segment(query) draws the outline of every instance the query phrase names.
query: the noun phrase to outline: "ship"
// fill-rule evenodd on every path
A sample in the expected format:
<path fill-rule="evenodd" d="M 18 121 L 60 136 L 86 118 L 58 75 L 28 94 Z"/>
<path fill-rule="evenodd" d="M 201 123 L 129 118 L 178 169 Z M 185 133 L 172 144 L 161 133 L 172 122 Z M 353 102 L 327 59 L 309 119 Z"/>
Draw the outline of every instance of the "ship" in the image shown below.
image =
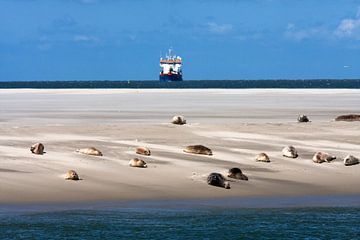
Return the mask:
<path fill-rule="evenodd" d="M 183 80 L 182 73 L 182 57 L 174 55 L 171 47 L 168 52 L 165 57 L 165 58 L 160 57 L 160 69 L 159 80 L 162 81 L 181 81 Z"/>

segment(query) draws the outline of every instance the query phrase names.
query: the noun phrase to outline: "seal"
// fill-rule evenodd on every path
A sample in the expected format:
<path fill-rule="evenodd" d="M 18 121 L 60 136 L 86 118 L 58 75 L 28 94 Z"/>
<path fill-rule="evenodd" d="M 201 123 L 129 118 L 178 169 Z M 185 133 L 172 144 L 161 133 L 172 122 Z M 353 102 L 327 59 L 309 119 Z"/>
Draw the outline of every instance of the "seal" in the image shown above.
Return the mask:
<path fill-rule="evenodd" d="M 359 164 L 359 159 L 351 155 L 349 155 L 345 157 L 344 160 L 344 164 L 345 166 L 349 166 Z"/>
<path fill-rule="evenodd" d="M 309 122 L 309 118 L 305 115 L 299 115 L 297 120 L 299 121 L 297 122 Z"/>
<path fill-rule="evenodd" d="M 212 155 L 212 153 L 211 149 L 208 148 L 202 145 L 193 145 L 191 146 L 187 146 L 183 151 L 187 153 L 199 154 L 206 155 Z"/>
<path fill-rule="evenodd" d="M 136 151 L 137 154 L 149 156 L 151 155 L 151 153 L 149 149 L 145 147 L 137 147 L 135 151 Z"/>
<path fill-rule="evenodd" d="M 323 152 L 316 152 L 313 157 L 313 162 L 316 163 L 330 162 L 334 160 L 335 158 L 336 160 L 336 156 L 332 156 L 327 153 Z"/>
<path fill-rule="evenodd" d="M 288 147 L 283 148 L 282 152 L 283 156 L 290 158 L 297 158 L 298 156 L 297 149 L 296 151 L 295 147 L 291 146 L 286 146 Z"/>
<path fill-rule="evenodd" d="M 354 114 L 351 114 L 347 115 L 341 115 L 335 118 L 335 121 L 347 121 L 351 122 L 352 121 L 360 121 L 360 115 Z"/>
<path fill-rule="evenodd" d="M 147 168 L 147 166 L 146 162 L 142 160 L 137 158 L 134 158 L 129 161 L 129 166 L 133 167 L 146 168 Z"/>
<path fill-rule="evenodd" d="M 173 117 L 171 123 L 173 124 L 182 125 L 186 124 L 186 120 L 183 116 L 177 115 Z"/>
<path fill-rule="evenodd" d="M 242 173 L 241 169 L 239 168 L 233 168 L 229 169 L 228 173 L 228 177 L 236 179 L 248 181 L 248 177 Z"/>
<path fill-rule="evenodd" d="M 93 147 L 91 147 L 87 148 L 77 149 L 76 152 L 78 152 L 82 154 L 96 156 L 103 156 L 102 152 L 97 149 Z"/>
<path fill-rule="evenodd" d="M 268 162 L 266 163 L 270 162 L 270 160 L 269 156 L 265 153 L 261 153 L 257 155 L 255 159 L 257 160 L 255 161 L 262 162 Z"/>
<path fill-rule="evenodd" d="M 230 189 L 230 183 L 227 181 L 226 180 L 224 176 L 219 173 L 210 173 L 208 177 L 207 178 L 207 183 L 210 185 L 215 186 L 222 187 L 226 189 Z"/>
<path fill-rule="evenodd" d="M 34 154 L 40 155 L 44 154 L 44 145 L 41 143 L 37 143 L 33 145 L 32 145 L 30 149 L 30 151 Z"/>
<path fill-rule="evenodd" d="M 80 180 L 80 179 L 77 173 L 73 170 L 69 170 L 66 174 L 65 176 L 65 180 Z"/>

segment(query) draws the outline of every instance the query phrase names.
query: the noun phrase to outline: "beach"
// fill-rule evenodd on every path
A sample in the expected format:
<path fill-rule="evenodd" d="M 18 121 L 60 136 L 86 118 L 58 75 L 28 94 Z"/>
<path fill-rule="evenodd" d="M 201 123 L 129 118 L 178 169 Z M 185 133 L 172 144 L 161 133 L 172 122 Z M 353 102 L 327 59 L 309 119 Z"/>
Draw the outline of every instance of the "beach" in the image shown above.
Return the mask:
<path fill-rule="evenodd" d="M 194 89 L 61 89 L 1 89 L 0 97 L 0 203 L 73 203 L 97 201 L 119 201 L 213 199 L 229 198 L 298 196 L 359 195 L 360 165 L 344 166 L 343 158 L 350 154 L 360 158 L 360 122 L 335 122 L 334 118 L 341 114 L 359 113 L 360 90 L 356 89 Z M 230 179 L 231 189 L 210 186 L 205 182 L 209 173 L 218 172 L 226 176 L 228 169 L 238 167 L 248 176 L 249 181 Z M 189 154 L 182 151 L 187 145 L 205 145 L 212 150 L 213 156 Z M 330 163 L 314 164 L 312 158 L 316 151 L 324 151 L 336 156 L 336 160 Z M 74 150 L 87 147 L 96 147 L 102 151 L 103 156 L 91 156 L 79 154 Z M 300 156 L 295 159 L 283 157 L 281 152 L 282 148 L 289 145 L 295 146 Z M 130 168 L 127 163 L 136 156 L 147 162 L 148 168 Z M 36 155 L 30 152 L 30 146 L 38 141 L 44 144 L 46 154 Z M 72 168 L 80 175 L 81 181 L 64 181 L 64 174 Z M 174 115 L 183 115 L 188 122 L 184 125 L 174 125 L 169 122 Z M 271 163 L 255 162 L 255 156 L 263 151 L 270 156 Z M 139 146 L 149 147 L 152 156 L 136 155 L 134 149 Z M 298 124 L 297 117 L 301 114 L 307 115 L 312 122 Z"/>

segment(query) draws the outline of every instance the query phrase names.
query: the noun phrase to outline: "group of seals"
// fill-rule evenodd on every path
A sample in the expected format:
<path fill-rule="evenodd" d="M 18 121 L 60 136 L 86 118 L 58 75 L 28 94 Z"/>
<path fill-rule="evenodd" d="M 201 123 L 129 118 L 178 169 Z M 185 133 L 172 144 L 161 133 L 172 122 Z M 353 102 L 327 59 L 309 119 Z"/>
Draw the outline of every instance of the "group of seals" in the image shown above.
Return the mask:
<path fill-rule="evenodd" d="M 316 152 L 313 157 L 312 159 L 314 163 L 321 163 L 328 162 L 328 163 L 336 159 L 336 156 L 334 156 L 324 152 Z M 297 150 L 292 146 L 285 146 L 282 151 L 282 155 L 289 158 L 297 158 L 298 156 Z M 349 155 L 344 158 L 344 165 L 347 166 L 355 165 L 360 163 L 359 159 L 351 155 Z M 270 162 L 270 159 L 267 154 L 263 153 L 261 153 L 256 156 L 256 161 L 263 162 Z M 230 173 L 229 176 L 230 178 Z"/>
<path fill-rule="evenodd" d="M 226 188 L 224 189 L 230 189 L 230 183 L 227 181 L 226 180 L 224 176 L 219 173 L 212 173 L 208 175 L 207 179 L 207 183 L 210 185 Z"/>
<path fill-rule="evenodd" d="M 349 114 L 345 115 L 336 116 L 335 121 L 349 121 L 347 122 L 356 121 L 360 121 L 360 114 Z M 310 121 L 308 117 L 305 115 L 299 115 L 297 120 L 299 121 L 297 122 L 308 122 Z"/>
<path fill-rule="evenodd" d="M 220 187 L 227 189 L 230 189 L 230 184 L 222 174 L 218 173 L 210 173 L 207 178 L 207 183 L 210 185 Z M 244 174 L 242 173 L 241 169 L 237 168 L 230 168 L 228 172 L 228 176 L 229 178 L 233 178 L 239 180 L 243 180 L 248 181 L 248 177 Z"/>
<path fill-rule="evenodd" d="M 335 118 L 335 121 L 360 121 L 360 115 L 354 114 L 349 114 L 347 115 L 341 115 Z"/>
<path fill-rule="evenodd" d="M 190 145 L 192 146 L 187 146 L 183 151 L 187 153 L 197 154 L 208 155 L 212 155 L 212 150 L 202 145 Z"/>
<path fill-rule="evenodd" d="M 221 173 L 210 173 L 207 178 L 207 184 L 230 189 L 230 184 Z M 212 150 L 202 145 L 192 145 L 187 147 L 182 151 L 189 153 L 207 155 L 212 155 Z M 337 158 L 335 157 L 323 152 L 317 152 L 313 157 L 313 161 L 316 163 L 330 162 Z M 240 180 L 248 181 L 248 177 L 238 168 L 231 168 L 228 173 L 228 177 Z M 93 147 L 78 149 L 75 151 L 86 155 L 99 156 L 103 156 L 101 151 Z M 291 158 L 297 158 L 298 154 L 294 146 L 288 146 L 282 149 L 283 156 Z M 335 121 L 360 121 L 360 115 L 351 114 L 349 115 L 342 115 L 335 118 Z M 147 168 L 147 165 L 145 161 L 137 158 L 134 158 L 129 161 L 129 165 L 132 167 Z M 33 154 L 44 155 L 44 145 L 41 143 L 37 143 L 31 146 L 30 150 Z M 344 165 L 347 166 L 355 165 L 360 163 L 359 159 L 351 155 L 349 155 L 344 158 Z M 80 179 L 77 173 L 73 170 L 69 170 L 65 176 L 65 180 L 78 180 Z M 136 153 L 141 155 L 150 156 L 151 154 L 150 150 L 145 147 L 137 147 L 135 151 Z M 186 124 L 186 119 L 182 116 L 174 116 L 172 120 L 173 124 L 181 125 Z M 265 153 L 261 153 L 256 156 L 256 161 L 263 162 L 270 162 L 269 156 Z M 309 118 L 305 115 L 299 115 L 298 122 L 309 122 Z"/>

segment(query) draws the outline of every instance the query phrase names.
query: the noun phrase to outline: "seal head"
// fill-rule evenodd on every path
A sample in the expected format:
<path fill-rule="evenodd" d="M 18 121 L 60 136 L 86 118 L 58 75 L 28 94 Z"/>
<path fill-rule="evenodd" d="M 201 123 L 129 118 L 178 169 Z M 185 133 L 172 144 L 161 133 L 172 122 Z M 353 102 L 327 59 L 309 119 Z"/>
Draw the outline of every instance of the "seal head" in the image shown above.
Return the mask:
<path fill-rule="evenodd" d="M 228 173 L 228 177 L 236 179 L 248 181 L 248 177 L 244 174 L 242 172 L 240 168 L 233 168 L 229 169 Z"/>
<path fill-rule="evenodd" d="M 65 178 L 67 180 L 79 180 L 79 177 L 77 173 L 73 170 L 70 170 L 66 173 Z"/>

